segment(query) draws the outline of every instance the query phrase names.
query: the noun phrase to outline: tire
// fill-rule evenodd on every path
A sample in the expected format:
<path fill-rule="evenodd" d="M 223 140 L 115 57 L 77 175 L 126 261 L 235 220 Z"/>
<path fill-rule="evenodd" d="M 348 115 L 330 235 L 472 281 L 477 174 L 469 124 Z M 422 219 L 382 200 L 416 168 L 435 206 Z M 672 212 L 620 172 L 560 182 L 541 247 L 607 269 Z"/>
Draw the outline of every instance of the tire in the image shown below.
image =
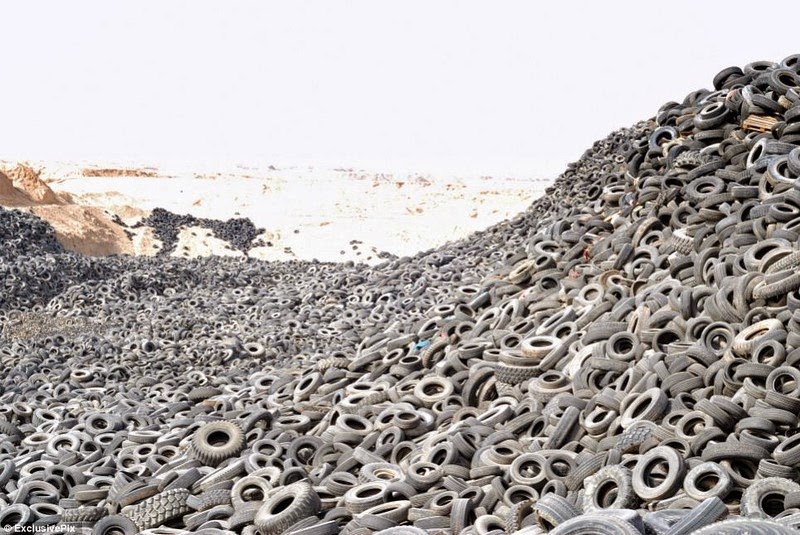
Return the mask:
<path fill-rule="evenodd" d="M 518 366 L 506 364 L 500 361 L 495 368 L 495 376 L 497 381 L 510 385 L 517 385 L 539 374 L 541 372 L 538 368 L 531 366 Z"/>
<path fill-rule="evenodd" d="M 344 495 L 343 499 L 345 506 L 350 513 L 354 515 L 362 513 L 367 510 L 380 504 L 384 501 L 383 497 L 387 483 L 380 481 L 375 481 L 368 483 L 363 483 L 355 486 L 347 491 Z"/>
<path fill-rule="evenodd" d="M 317 515 L 322 507 L 320 498 L 308 482 L 299 482 L 277 489 L 276 493 L 269 497 L 259 509 L 254 519 L 254 523 L 262 535 L 278 535 L 300 520 Z"/>
<path fill-rule="evenodd" d="M 375 532 L 375 535 L 428 535 L 428 531 L 423 529 L 412 526 L 398 526 Z"/>
<path fill-rule="evenodd" d="M 739 334 L 735 336 L 733 344 L 733 352 L 740 356 L 749 356 L 757 344 L 763 341 L 773 339 L 785 338 L 785 331 L 782 323 L 775 319 L 767 319 L 756 323 L 742 330 Z"/>
<path fill-rule="evenodd" d="M 267 496 L 272 489 L 272 485 L 264 478 L 253 475 L 248 475 L 236 481 L 228 495 L 230 504 L 237 510 L 243 503 L 250 502 L 261 502 L 265 501 Z M 224 499 L 222 493 L 220 493 L 220 499 Z"/>
<path fill-rule="evenodd" d="M 632 483 L 634 491 L 642 500 L 649 501 L 660 500 L 673 495 L 677 489 L 681 487 L 685 467 L 683 457 L 674 449 L 667 447 L 658 447 L 649 451 L 640 457 L 632 473 Z M 668 470 L 663 482 L 652 487 L 648 481 L 650 470 L 657 462 L 667 462 Z"/>
<path fill-rule="evenodd" d="M 654 435 L 656 427 L 654 423 L 647 421 L 637 421 L 630 425 L 619 437 L 614 446 L 614 449 L 619 451 L 624 454 L 638 450 L 639 446 Z"/>
<path fill-rule="evenodd" d="M 411 502 L 408 500 L 398 500 L 381 503 L 364 511 L 362 515 L 371 515 L 380 517 L 400 525 L 408 519 L 408 513 L 411 508 Z"/>
<path fill-rule="evenodd" d="M 510 506 L 508 512 L 505 517 L 505 531 L 508 533 L 512 533 L 518 531 L 521 527 L 523 520 L 529 517 L 532 512 L 532 508 L 533 500 L 526 500 L 514 504 L 513 506 Z"/>
<path fill-rule="evenodd" d="M 547 531 L 579 515 L 580 511 L 571 503 L 567 499 L 552 493 L 543 496 L 531 506 L 537 522 L 543 529 Z"/>
<path fill-rule="evenodd" d="M 644 533 L 651 534 L 657 534 L 662 535 L 668 533 L 671 528 L 686 517 L 689 511 L 685 509 L 666 509 L 657 511 L 645 513 L 643 517 L 643 521 L 646 527 Z"/>
<path fill-rule="evenodd" d="M 3 528 L 6 533 L 5 526 L 12 526 L 12 529 L 7 533 L 14 533 L 13 527 L 20 526 L 27 526 L 33 519 L 33 515 L 28 506 L 24 504 L 15 504 L 10 506 L 6 506 L 4 510 L 0 514 L 0 528 Z"/>
<path fill-rule="evenodd" d="M 512 483 L 519 485 L 525 485 L 532 487 L 543 484 L 547 477 L 544 470 L 547 460 L 544 456 L 538 453 L 523 453 L 512 462 L 508 472 Z"/>
<path fill-rule="evenodd" d="M 548 354 L 559 346 L 562 342 L 557 337 L 544 335 L 537 335 L 522 340 L 520 348 L 524 356 L 531 359 L 530 365 L 533 365 L 537 363 Z"/>
<path fill-rule="evenodd" d="M 785 295 L 799 288 L 800 288 L 800 273 L 794 273 L 776 282 L 769 284 L 761 283 L 753 289 L 753 298 L 757 300 L 763 299 L 767 299 L 781 295 Z"/>
<path fill-rule="evenodd" d="M 544 447 L 546 449 L 559 449 L 564 445 L 573 434 L 576 429 L 580 429 L 579 420 L 581 411 L 576 407 L 567 407 L 564 411 Z"/>
<path fill-rule="evenodd" d="M 725 503 L 717 497 L 712 497 L 704 501 L 675 524 L 667 533 L 667 535 L 688 535 L 723 518 L 729 513 Z"/>
<path fill-rule="evenodd" d="M 715 75 L 713 79 L 713 83 L 715 90 L 720 90 L 728 79 L 737 76 L 741 76 L 744 72 L 737 66 L 732 66 L 724 69 L 720 71 Z"/>
<path fill-rule="evenodd" d="M 796 529 L 800 529 L 800 513 L 794 513 L 781 517 L 776 521 L 782 525 Z"/>
<path fill-rule="evenodd" d="M 302 528 L 298 528 L 290 527 L 289 534 L 292 535 L 337 535 L 340 531 L 340 526 L 335 521 L 329 521 L 327 522 L 322 522 L 314 524 L 314 525 Z"/>
<path fill-rule="evenodd" d="M 20 440 L 23 436 L 22 432 L 18 428 L 17 426 L 6 420 L 0 419 L 0 435 L 7 435 L 12 442 L 16 442 Z"/>
<path fill-rule="evenodd" d="M 642 393 L 637 393 L 631 394 L 634 398 L 627 405 L 620 418 L 620 425 L 625 429 L 639 421 L 655 421 L 662 416 L 668 405 L 668 401 L 667 394 L 661 388 L 655 387 L 649 389 Z"/>
<path fill-rule="evenodd" d="M 712 497 L 716 497 L 724 499 L 733 487 L 733 482 L 730 476 L 725 469 L 715 462 L 704 462 L 691 469 L 684 479 L 684 489 L 688 496 L 699 501 L 702 501 Z M 702 491 L 698 483 L 702 482 L 706 482 L 710 479 L 716 480 L 711 487 Z"/>
<path fill-rule="evenodd" d="M 223 461 L 237 455 L 242 452 L 245 446 L 245 436 L 241 428 L 235 423 L 227 421 L 219 421 L 205 424 L 194 433 L 191 444 L 191 450 L 195 459 L 208 466 L 216 467 Z"/>
<path fill-rule="evenodd" d="M 124 507 L 119 514 L 130 519 L 140 531 L 156 527 L 190 512 L 190 508 L 187 504 L 187 500 L 190 495 L 190 491 L 186 489 L 173 489 L 147 499 L 136 505 Z"/>
<path fill-rule="evenodd" d="M 76 524 L 93 524 L 107 514 L 107 510 L 104 508 L 92 506 L 83 506 L 81 507 L 71 508 L 63 510 L 61 521 L 65 523 Z"/>
<path fill-rule="evenodd" d="M 94 535 L 136 535 L 139 531 L 135 523 L 127 517 L 120 515 L 114 515 L 103 518 L 94 525 L 93 531 Z"/>
<path fill-rule="evenodd" d="M 693 532 L 692 535 L 740 535 L 744 534 L 753 535 L 792 535 L 797 533 L 794 529 L 772 521 L 743 518 L 738 518 L 714 523 Z"/>
<path fill-rule="evenodd" d="M 452 531 L 453 535 L 458 535 L 462 533 L 466 527 L 472 525 L 476 519 L 475 508 L 471 501 L 466 498 L 459 498 L 454 500 L 451 508 L 450 519 L 450 528 Z"/>
<path fill-rule="evenodd" d="M 758 480 L 744 490 L 741 501 L 741 512 L 743 516 L 750 518 L 773 518 L 782 513 L 785 509 L 784 501 L 787 494 L 800 491 L 800 484 L 783 478 L 772 477 Z"/>
<path fill-rule="evenodd" d="M 761 459 L 770 458 L 770 453 L 760 446 L 735 443 L 720 442 L 722 443 L 712 443 L 705 447 L 702 453 L 701 457 L 703 461 L 710 461 L 717 462 L 728 459 L 735 460 L 749 460 L 758 463 Z"/>
<path fill-rule="evenodd" d="M 584 492 L 582 504 L 583 511 L 588 513 L 602 509 L 618 509 L 633 508 L 637 501 L 637 496 L 633 489 L 631 470 L 618 465 L 605 466 L 593 475 L 586 479 L 584 486 Z"/>
<path fill-rule="evenodd" d="M 439 401 L 442 401 L 454 393 L 454 386 L 452 382 L 443 377 L 435 376 L 429 376 L 421 379 L 414 388 L 414 394 L 425 406 L 429 408 Z"/>
<path fill-rule="evenodd" d="M 225 489 L 214 489 L 203 493 L 198 498 L 196 510 L 201 512 L 210 509 L 219 505 L 227 505 L 231 504 L 231 498 L 232 494 L 231 490 Z"/>
<path fill-rule="evenodd" d="M 641 535 L 641 532 L 631 524 L 623 520 L 617 519 L 610 515 L 594 514 L 585 514 L 566 521 L 548 533 L 551 535 Z"/>
<path fill-rule="evenodd" d="M 593 455 L 589 458 L 577 464 L 577 465 L 564 480 L 567 489 L 574 491 L 582 488 L 586 479 L 601 469 L 604 465 L 608 456 L 604 451 Z"/>
<path fill-rule="evenodd" d="M 185 489 L 190 489 L 195 482 L 202 478 L 202 475 L 197 468 L 191 468 L 169 483 L 163 490 L 170 490 L 182 488 Z"/>
<path fill-rule="evenodd" d="M 795 434 L 782 441 L 775 449 L 772 453 L 772 456 L 776 462 L 784 466 L 793 467 L 800 465 L 800 434 Z"/>
<path fill-rule="evenodd" d="M 253 523 L 263 503 L 253 502 L 247 502 L 239 508 L 235 510 L 233 515 L 228 520 L 228 528 L 234 532 L 246 527 L 254 527 Z"/>

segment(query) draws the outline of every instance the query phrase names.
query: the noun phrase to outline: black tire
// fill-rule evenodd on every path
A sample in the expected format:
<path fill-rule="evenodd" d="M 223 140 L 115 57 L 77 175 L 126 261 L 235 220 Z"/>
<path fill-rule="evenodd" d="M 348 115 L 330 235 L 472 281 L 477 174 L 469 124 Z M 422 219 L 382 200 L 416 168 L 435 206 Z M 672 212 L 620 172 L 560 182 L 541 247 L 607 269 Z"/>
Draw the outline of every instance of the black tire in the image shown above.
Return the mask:
<path fill-rule="evenodd" d="M 317 515 L 322 507 L 321 500 L 309 483 L 305 482 L 299 482 L 277 489 L 276 493 L 268 498 L 259 509 L 254 519 L 254 523 L 262 535 L 278 535 L 294 524 L 302 519 Z"/>
<path fill-rule="evenodd" d="M 237 424 L 227 421 L 210 422 L 199 428 L 192 437 L 191 448 L 194 458 L 208 466 L 218 466 L 222 461 L 240 454 L 245 446 L 245 437 L 243 431 Z"/>
<path fill-rule="evenodd" d="M 724 69 L 720 71 L 714 76 L 713 81 L 714 88 L 717 90 L 721 89 L 727 80 L 733 77 L 737 76 L 741 76 L 744 72 L 737 66 L 732 66 Z"/>
<path fill-rule="evenodd" d="M 93 529 L 93 533 L 96 535 L 136 535 L 139 531 L 135 523 L 127 517 L 120 515 L 113 515 L 104 518 L 97 522 Z"/>

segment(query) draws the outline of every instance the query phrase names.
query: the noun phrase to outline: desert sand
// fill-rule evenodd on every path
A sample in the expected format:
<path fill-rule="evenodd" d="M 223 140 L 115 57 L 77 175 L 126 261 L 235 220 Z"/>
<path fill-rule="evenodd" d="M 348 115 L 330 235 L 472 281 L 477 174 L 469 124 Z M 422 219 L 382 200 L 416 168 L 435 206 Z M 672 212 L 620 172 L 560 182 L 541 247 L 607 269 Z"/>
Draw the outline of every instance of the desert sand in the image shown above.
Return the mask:
<path fill-rule="evenodd" d="M 149 227 L 125 229 L 114 220 L 131 225 L 146 217 L 153 208 L 160 207 L 176 213 L 221 220 L 246 216 L 265 231 L 259 236 L 265 245 L 252 249 L 248 256 L 266 260 L 288 260 L 353 261 L 375 264 L 388 255 L 406 256 L 458 239 L 521 212 L 551 183 L 543 178 L 497 176 L 439 175 L 404 172 L 385 173 L 347 168 L 280 167 L 231 166 L 227 167 L 167 166 L 106 162 L 101 163 L 27 162 L 0 160 L 0 205 L 27 210 L 50 222 L 65 247 L 89 255 L 129 254 L 154 255 L 161 246 Z M 207 255 L 240 255 L 204 228 L 184 228 L 180 233 L 180 240 L 174 254 L 187 257 Z"/>

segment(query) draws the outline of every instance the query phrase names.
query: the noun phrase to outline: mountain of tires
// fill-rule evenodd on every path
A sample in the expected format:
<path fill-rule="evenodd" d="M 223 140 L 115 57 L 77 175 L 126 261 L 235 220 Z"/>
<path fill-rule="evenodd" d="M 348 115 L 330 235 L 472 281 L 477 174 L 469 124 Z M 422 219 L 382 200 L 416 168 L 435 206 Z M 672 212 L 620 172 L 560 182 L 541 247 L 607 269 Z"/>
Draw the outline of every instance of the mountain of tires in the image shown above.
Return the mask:
<path fill-rule="evenodd" d="M 247 534 L 646 534 L 795 533 L 800 525 L 800 165 L 800 54 L 777 63 L 762 61 L 725 69 L 713 78 L 713 86 L 661 106 L 654 118 L 613 133 L 590 147 L 526 212 L 461 241 L 375 266 L 310 262 L 266 263 L 251 258 L 86 257 L 62 249 L 49 225 L 25 213 L 0 209 L 0 527 L 54 533 Z"/>

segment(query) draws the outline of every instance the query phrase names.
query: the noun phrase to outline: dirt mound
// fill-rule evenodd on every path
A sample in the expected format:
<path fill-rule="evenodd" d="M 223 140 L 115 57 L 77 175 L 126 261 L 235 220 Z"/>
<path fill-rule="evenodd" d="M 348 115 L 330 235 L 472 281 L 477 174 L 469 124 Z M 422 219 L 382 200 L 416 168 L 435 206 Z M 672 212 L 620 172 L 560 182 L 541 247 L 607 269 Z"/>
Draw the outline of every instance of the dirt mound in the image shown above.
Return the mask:
<path fill-rule="evenodd" d="M 18 194 L 17 193 L 10 178 L 2 172 L 0 172 L 0 197 L 5 197 L 14 195 Z"/>
<path fill-rule="evenodd" d="M 13 168 L 0 172 L 0 206 L 19 208 L 37 215 L 49 223 L 55 232 L 58 242 L 66 248 L 90 256 L 102 256 L 120 254 L 152 254 L 157 250 L 151 232 L 140 231 L 134 232 L 127 231 L 116 222 L 112 214 L 100 207 L 88 206 L 68 193 L 56 193 L 40 178 L 40 173 L 27 164 L 18 164 Z M 144 215 L 136 210 L 123 206 L 118 208 L 122 213 L 133 212 L 140 218 Z"/>
<path fill-rule="evenodd" d="M 11 179 L 14 187 L 28 197 L 33 204 L 61 204 L 65 201 L 53 192 L 53 191 L 45 182 L 41 180 L 39 173 L 27 165 L 22 164 L 18 164 L 15 168 L 5 171 L 6 175 Z"/>
<path fill-rule="evenodd" d="M 90 256 L 103 256 L 117 254 L 133 254 L 134 250 L 132 242 L 123 229 L 110 218 L 102 209 L 77 205 L 45 205 L 32 207 L 30 211 L 48 222 L 55 230 L 57 239 L 65 248 Z"/>
<path fill-rule="evenodd" d="M 132 169 L 110 168 L 84 168 L 82 171 L 83 176 L 88 177 L 157 177 L 158 175 L 157 171 L 153 169 Z"/>

